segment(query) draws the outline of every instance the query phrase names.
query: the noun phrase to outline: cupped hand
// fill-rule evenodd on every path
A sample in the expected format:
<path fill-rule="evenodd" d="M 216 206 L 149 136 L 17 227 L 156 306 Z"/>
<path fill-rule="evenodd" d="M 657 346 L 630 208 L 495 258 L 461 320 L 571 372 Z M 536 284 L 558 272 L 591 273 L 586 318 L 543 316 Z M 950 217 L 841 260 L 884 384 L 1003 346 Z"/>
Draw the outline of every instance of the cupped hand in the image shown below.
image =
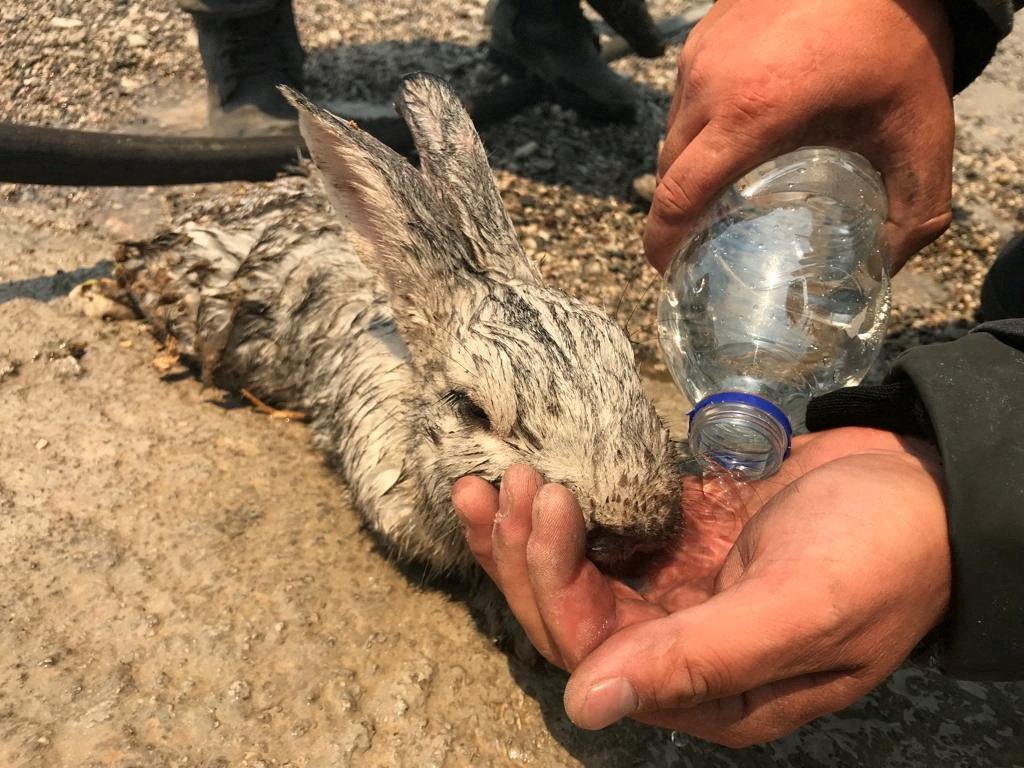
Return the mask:
<path fill-rule="evenodd" d="M 951 221 L 951 180 L 954 124 L 951 100 L 952 36 L 943 3 L 933 0 L 719 0 L 689 35 L 680 57 L 677 80 L 658 168 L 659 181 L 645 231 L 646 257 L 663 272 L 677 246 L 696 224 L 702 212 L 718 192 L 758 164 L 804 145 L 826 145 L 853 150 L 865 156 L 882 174 L 889 201 L 887 229 L 893 273 L 914 253 L 940 235 Z"/>
<path fill-rule="evenodd" d="M 676 549 L 655 561 L 638 589 L 600 572 L 585 556 L 585 529 L 579 507 L 567 489 L 546 484 L 526 466 L 509 469 L 498 492 L 477 477 L 458 481 L 452 495 L 474 555 L 503 592 L 534 645 L 551 662 L 573 671 L 564 696 L 567 713 L 582 728 L 600 728 L 626 716 L 736 747 L 777 738 L 816 717 L 849 705 L 884 679 L 943 616 L 950 596 L 950 558 L 937 455 L 929 445 L 875 430 L 839 429 L 799 438 L 781 472 L 765 481 L 741 486 L 725 479 L 686 479 L 683 501 L 686 529 Z"/>

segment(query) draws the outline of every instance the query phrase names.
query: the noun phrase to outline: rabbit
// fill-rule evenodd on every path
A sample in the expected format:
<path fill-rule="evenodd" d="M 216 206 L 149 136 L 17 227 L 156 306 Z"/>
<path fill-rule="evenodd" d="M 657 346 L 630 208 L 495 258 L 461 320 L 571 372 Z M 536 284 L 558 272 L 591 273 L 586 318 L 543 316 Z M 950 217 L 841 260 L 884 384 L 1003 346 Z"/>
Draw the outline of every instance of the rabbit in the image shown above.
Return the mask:
<path fill-rule="evenodd" d="M 492 177 L 484 149 L 466 110 L 449 86 L 433 75 L 417 74 L 405 78 L 396 105 L 416 141 L 419 169 L 356 127 L 289 91 L 286 95 L 299 111 L 300 129 L 340 223 L 303 195 L 291 194 L 284 205 L 245 211 L 236 227 L 207 226 L 191 221 L 148 242 L 124 244 L 116 274 L 149 324 L 203 371 L 204 378 L 230 390 L 245 387 L 263 400 L 308 414 L 316 446 L 341 474 L 367 527 L 400 559 L 421 564 L 433 571 L 469 579 L 477 571 L 452 507 L 451 487 L 461 475 L 478 475 L 496 484 L 510 464 L 525 463 L 574 492 L 586 517 L 589 557 L 612 570 L 639 554 L 663 548 L 680 533 L 680 486 L 675 447 L 641 384 L 628 339 L 605 313 L 544 284 L 539 271 L 523 253 Z"/>

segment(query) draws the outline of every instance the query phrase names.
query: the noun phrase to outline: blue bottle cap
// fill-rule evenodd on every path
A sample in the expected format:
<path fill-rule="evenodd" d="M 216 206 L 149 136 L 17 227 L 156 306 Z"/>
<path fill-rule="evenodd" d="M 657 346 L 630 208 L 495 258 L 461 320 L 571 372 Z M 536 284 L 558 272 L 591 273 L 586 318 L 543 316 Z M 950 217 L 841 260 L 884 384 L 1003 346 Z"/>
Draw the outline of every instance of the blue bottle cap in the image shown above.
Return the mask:
<path fill-rule="evenodd" d="M 695 417 L 700 411 L 711 405 L 725 403 L 734 403 L 748 405 L 759 409 L 779 423 L 785 432 L 786 438 L 786 446 L 783 458 L 788 457 L 791 449 L 792 427 L 788 418 L 782 410 L 769 400 L 753 394 L 736 391 L 723 391 L 701 399 L 688 414 L 691 429 Z"/>

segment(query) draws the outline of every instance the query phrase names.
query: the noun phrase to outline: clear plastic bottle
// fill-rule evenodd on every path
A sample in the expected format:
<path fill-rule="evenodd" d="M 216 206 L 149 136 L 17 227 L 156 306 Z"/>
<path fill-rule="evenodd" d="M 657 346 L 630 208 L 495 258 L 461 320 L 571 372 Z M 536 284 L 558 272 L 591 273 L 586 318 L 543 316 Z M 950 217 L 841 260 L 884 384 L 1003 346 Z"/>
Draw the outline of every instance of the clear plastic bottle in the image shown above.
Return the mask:
<path fill-rule="evenodd" d="M 753 480 L 775 473 L 788 453 L 792 433 L 803 430 L 807 403 L 812 396 L 859 382 L 870 368 L 883 339 L 889 311 L 889 282 L 883 227 L 887 214 L 885 192 L 879 175 L 862 156 L 828 147 L 806 147 L 761 165 L 732 185 L 712 204 L 692 236 L 681 246 L 666 274 L 659 306 L 659 336 L 664 356 L 675 381 L 695 405 L 690 414 L 690 448 L 703 465 L 719 467 Z"/>

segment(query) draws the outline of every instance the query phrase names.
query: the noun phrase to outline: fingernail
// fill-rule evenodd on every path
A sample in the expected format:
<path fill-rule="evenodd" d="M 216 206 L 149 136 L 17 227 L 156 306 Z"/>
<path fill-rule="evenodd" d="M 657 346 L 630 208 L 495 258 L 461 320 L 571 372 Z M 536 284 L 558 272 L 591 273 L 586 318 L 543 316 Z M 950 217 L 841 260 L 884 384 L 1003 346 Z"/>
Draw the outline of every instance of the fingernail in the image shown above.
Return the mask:
<path fill-rule="evenodd" d="M 502 521 L 507 517 L 515 502 L 513 493 L 509 488 L 503 487 L 499 494 L 499 503 L 498 508 L 495 513 L 494 519 L 495 523 Z"/>
<path fill-rule="evenodd" d="M 581 711 L 581 716 L 575 719 L 576 724 L 585 729 L 595 730 L 603 728 L 637 711 L 639 705 L 636 693 L 632 685 L 626 678 L 618 677 L 598 682 L 588 689 Z"/>

